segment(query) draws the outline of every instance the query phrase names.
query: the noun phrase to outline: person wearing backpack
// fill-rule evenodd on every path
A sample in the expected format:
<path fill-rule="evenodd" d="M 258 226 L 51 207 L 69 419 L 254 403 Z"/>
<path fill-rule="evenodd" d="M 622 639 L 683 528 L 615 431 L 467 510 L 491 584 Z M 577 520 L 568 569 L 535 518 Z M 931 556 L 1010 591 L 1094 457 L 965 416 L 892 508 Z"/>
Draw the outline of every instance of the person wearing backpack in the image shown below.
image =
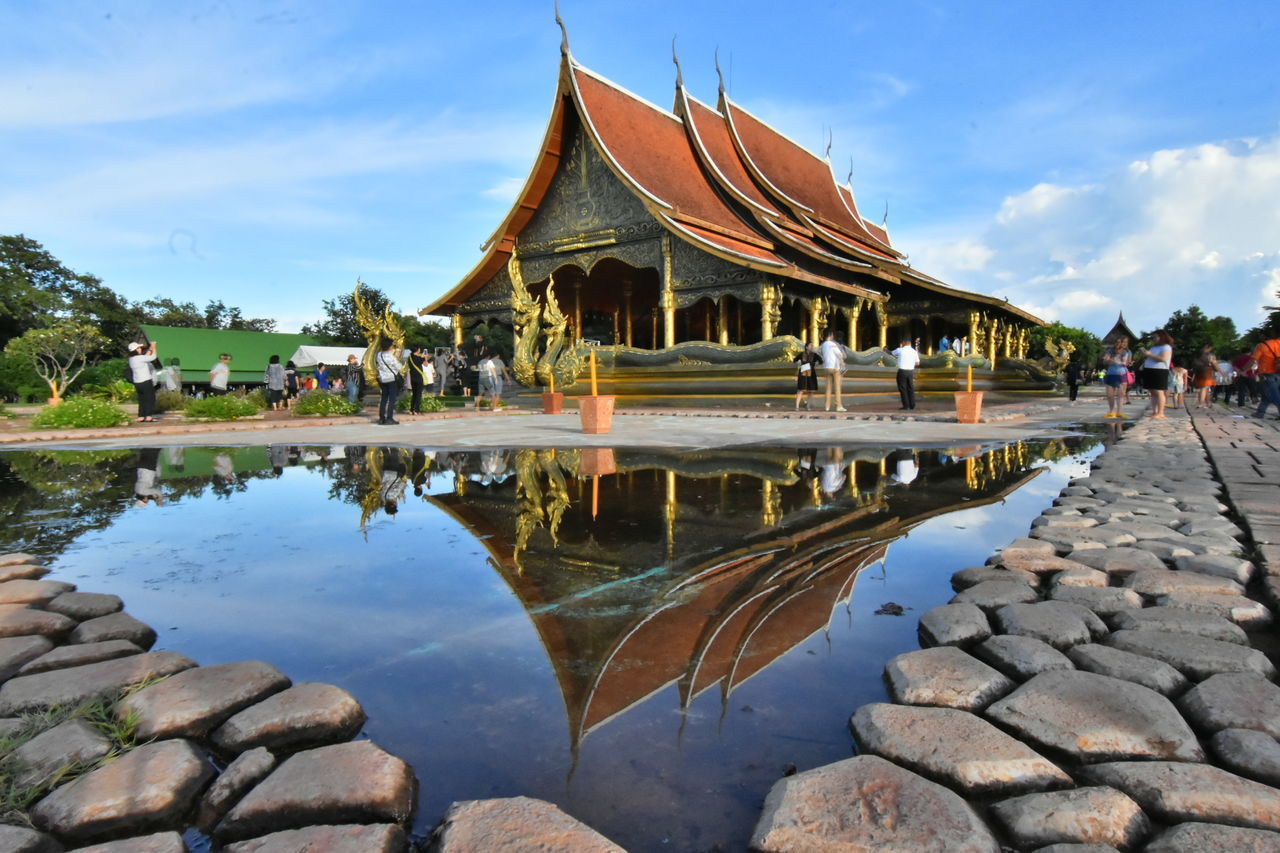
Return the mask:
<path fill-rule="evenodd" d="M 1261 385 L 1261 401 L 1258 408 L 1252 415 L 1256 418 L 1264 418 L 1268 406 L 1274 405 L 1280 410 L 1280 357 L 1280 337 L 1260 342 L 1252 354 L 1252 364 L 1256 369 L 1257 377 Z"/>
<path fill-rule="evenodd" d="M 400 377 L 404 369 L 402 364 L 392 350 L 393 344 L 388 340 L 376 357 L 378 379 L 381 390 L 381 398 L 379 408 L 379 425 L 396 425 L 400 423 L 394 419 L 396 401 L 400 385 Z"/>

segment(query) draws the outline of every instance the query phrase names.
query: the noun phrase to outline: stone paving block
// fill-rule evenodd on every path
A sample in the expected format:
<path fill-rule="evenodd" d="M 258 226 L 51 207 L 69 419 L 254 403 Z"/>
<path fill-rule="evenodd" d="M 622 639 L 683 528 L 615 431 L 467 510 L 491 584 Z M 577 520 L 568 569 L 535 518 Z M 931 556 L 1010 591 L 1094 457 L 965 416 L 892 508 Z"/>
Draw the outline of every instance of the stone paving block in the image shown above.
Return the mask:
<path fill-rule="evenodd" d="M 45 604 L 61 594 L 75 589 L 75 585 L 62 582 L 45 580 L 18 579 L 0 583 L 0 604 Z"/>
<path fill-rule="evenodd" d="M 187 853 L 187 848 L 179 832 L 170 831 L 98 844 L 87 847 L 78 848 L 68 853 Z"/>
<path fill-rule="evenodd" d="M 1198 573 L 1231 579 L 1243 586 L 1247 585 L 1257 571 L 1253 563 L 1240 557 L 1226 554 L 1203 554 L 1176 558 L 1175 565 L 1178 570 Z"/>
<path fill-rule="evenodd" d="M 910 850 L 919 853 L 997 853 L 1000 847 L 993 835 L 968 804 L 954 793 L 876 756 L 861 755 L 778 780 L 770 791 L 750 841 L 750 849 L 764 853 L 794 853 L 800 851 Z"/>
<path fill-rule="evenodd" d="M 891 659 L 885 667 L 885 676 L 895 701 L 911 705 L 941 706 L 973 711 L 981 709 L 1013 689 L 1015 685 L 1002 674 L 955 647 L 943 646 L 900 654 Z"/>
<path fill-rule="evenodd" d="M 1010 579 L 1008 580 L 987 580 L 961 591 L 952 598 L 950 604 L 967 603 L 974 604 L 989 613 L 1009 604 L 1031 602 L 1039 599 L 1039 592 L 1024 582 Z"/>
<path fill-rule="evenodd" d="M 7 552 L 0 555 L 0 566 L 7 566 L 28 563 L 39 563 L 39 558 L 34 555 L 24 552 Z"/>
<path fill-rule="evenodd" d="M 112 748 L 111 742 L 95 728 L 82 719 L 71 719 L 41 733 L 14 750 L 11 758 L 15 763 L 13 779 L 21 788 L 39 785 L 47 780 L 63 767 L 95 761 L 108 753 Z"/>
<path fill-rule="evenodd" d="M 119 639 L 127 640 L 144 649 L 149 649 L 156 641 L 156 632 L 149 626 L 126 613 L 118 612 L 88 620 L 79 624 L 68 637 L 69 643 L 95 643 Z"/>
<path fill-rule="evenodd" d="M 1210 748 L 1225 768 L 1240 775 L 1274 787 L 1280 786 L 1280 742 L 1267 733 L 1250 729 L 1230 728 L 1216 732 L 1210 740 Z"/>
<path fill-rule="evenodd" d="M 255 785 L 264 779 L 276 766 L 275 756 L 265 748 L 259 747 L 247 751 L 236 757 L 218 777 L 201 798 L 195 825 L 208 835 L 230 809 Z"/>
<path fill-rule="evenodd" d="M 1213 851 L 1228 853 L 1280 853 L 1280 834 L 1262 830 L 1216 824 L 1195 822 L 1180 824 L 1165 830 L 1153 839 L 1144 849 L 1144 853 L 1206 853 Z"/>
<path fill-rule="evenodd" d="M 1188 556 L 1199 552 L 1172 542 L 1158 540 L 1146 540 L 1132 547 L 1136 549 L 1147 551 L 1165 563 L 1170 563 L 1179 556 Z"/>
<path fill-rule="evenodd" d="M 1089 780 L 1121 790 L 1135 800 L 1151 818 L 1167 823 L 1198 822 L 1219 823 L 1269 830 L 1280 829 L 1280 790 L 1249 780 L 1207 764 L 1159 761 L 1119 762 L 1087 766 L 1080 771 Z"/>
<path fill-rule="evenodd" d="M 553 804 L 526 797 L 466 801 L 453 803 L 431 835 L 428 849 L 436 853 L 462 853 L 466 851 L 514 849 L 581 851 L 599 851 L 603 853 L 623 853 L 622 849 L 589 827 L 566 814 Z"/>
<path fill-rule="evenodd" d="M 945 708 L 931 708 L 872 703 L 857 709 L 849 724 L 861 753 L 878 755 L 949 786 L 967 796 L 990 793 L 1015 793 L 1065 787 L 1070 784 L 1070 777 L 1027 745 L 1009 736 L 985 720 L 966 712 Z"/>
<path fill-rule="evenodd" d="M 1121 630 L 1113 633 L 1103 642 L 1113 647 L 1160 660 L 1173 666 L 1193 681 L 1202 681 L 1217 673 L 1241 672 L 1252 673 L 1268 678 L 1275 677 L 1274 667 L 1262 652 L 1238 645 L 1187 634 L 1175 633 Z"/>
<path fill-rule="evenodd" d="M 38 579 L 48 574 L 50 570 L 37 564 L 11 564 L 0 566 L 0 582 L 22 579 Z"/>
<path fill-rule="evenodd" d="M 131 712 L 138 717 L 137 736 L 141 739 L 172 737 L 202 737 L 237 712 L 290 686 L 290 680 L 275 667 L 260 661 L 244 661 L 189 669 L 133 694 L 121 703 L 118 714 L 122 719 Z"/>
<path fill-rule="evenodd" d="M 126 687 L 140 683 L 148 679 L 171 675 L 195 666 L 195 662 L 174 652 L 161 651 L 13 678 L 0 687 L 0 716 L 19 714 L 58 704 L 74 706 L 90 700 L 114 696 Z"/>
<path fill-rule="evenodd" d="M 0 825 L 0 849 L 8 853 L 63 853 L 63 847 L 53 838 L 43 833 L 24 827 L 5 825 Z"/>
<path fill-rule="evenodd" d="M 1173 608 L 1219 616 L 1240 625 L 1245 631 L 1258 630 L 1272 624 L 1274 617 L 1271 609 L 1262 603 L 1241 595 L 1221 594 L 1206 594 L 1179 592 L 1155 597 L 1152 602 L 1157 606 Z"/>
<path fill-rule="evenodd" d="M 986 709 L 986 716 L 1036 743 L 1067 754 L 1080 761 L 1089 762 L 1131 758 L 1141 758 L 1201 761 L 1205 758 L 1198 741 L 1171 702 L 1161 694 L 1135 683 L 1083 671 L 1052 671 L 1038 675 Z"/>
<path fill-rule="evenodd" d="M 38 826 L 63 838 L 91 840 L 99 837 L 178 827 L 182 817 L 190 808 L 196 796 L 214 772 L 203 755 L 192 743 L 179 739 L 144 745 L 54 791 L 36 804 L 30 813 Z"/>
<path fill-rule="evenodd" d="M 953 589 L 959 591 L 969 588 L 988 580 L 1015 580 L 1020 581 L 1030 586 L 1037 586 L 1040 580 L 1035 574 L 1021 570 L 1016 570 L 996 565 L 966 568 L 953 574 L 951 580 Z"/>
<path fill-rule="evenodd" d="M 1118 849 L 1110 845 L 1100 844 L 1057 843 L 1036 849 L 1033 853 L 1121 853 Z"/>
<path fill-rule="evenodd" d="M 1125 576 L 1143 569 L 1153 569 L 1162 570 L 1168 568 L 1159 557 L 1147 550 L 1127 547 L 1088 549 L 1070 554 L 1068 558 L 1100 571 L 1119 576 Z"/>
<path fill-rule="evenodd" d="M 318 826 L 272 833 L 258 838 L 229 845 L 223 848 L 224 853 L 403 853 L 407 847 L 407 839 L 401 826 L 387 824 L 368 825 L 341 825 Z M 478 851 L 483 849 L 500 850 L 505 849 L 504 845 L 486 846 L 469 848 Z M 593 848 L 603 850 L 619 850 L 622 848 Z M 566 847 L 570 851 L 576 848 Z"/>
<path fill-rule="evenodd" d="M 29 662 L 41 656 L 53 648 L 53 643 L 45 637 L 37 635 L 0 638 L 0 680 L 7 679 Z"/>
<path fill-rule="evenodd" d="M 1085 787 L 1067 791 L 1030 794 L 997 803 L 992 806 L 992 812 L 1018 846 L 1031 849 L 1050 844 L 1103 844 L 1126 849 L 1137 845 L 1149 833 L 1149 822 L 1137 803 L 1123 793 L 1107 787 Z"/>
<path fill-rule="evenodd" d="M 978 606 L 967 603 L 942 605 L 929 610 L 920 618 L 919 631 L 922 645 L 935 646 L 953 646 L 967 647 L 983 640 L 992 634 L 987 617 Z"/>
<path fill-rule="evenodd" d="M 366 823 L 404 823 L 410 816 L 414 799 L 415 780 L 407 764 L 367 740 L 323 747 L 298 753 L 286 760 L 236 804 L 215 829 L 215 838 L 226 841 L 244 840 L 269 832 L 317 824 Z"/>
<path fill-rule="evenodd" d="M 1105 624 L 1094 613 L 1077 604 L 1050 601 L 1030 604 L 1014 604 L 1003 608 L 996 613 L 995 620 L 1002 633 L 1034 637 L 1060 650 L 1106 635 L 1107 631 Z"/>
<path fill-rule="evenodd" d="M 1265 678 L 1253 674 L 1237 673 L 1225 673 L 1212 676 L 1189 690 L 1179 701 L 1179 706 L 1188 721 L 1203 731 L 1212 732 L 1227 728 L 1242 728 L 1262 731 L 1280 739 L 1280 688 Z"/>
<path fill-rule="evenodd" d="M 1125 586 L 1142 595 L 1153 596 L 1165 595 L 1178 592 L 1243 595 L 1244 589 L 1240 584 L 1229 579 L 1194 572 L 1171 570 L 1143 570 L 1131 574 L 1124 582 Z"/>
<path fill-rule="evenodd" d="M 1115 587 L 1069 586 L 1054 586 L 1050 591 L 1050 600 L 1082 605 L 1100 616 L 1105 617 L 1131 610 L 1136 610 L 1142 608 L 1142 598 L 1132 590 Z"/>
<path fill-rule="evenodd" d="M 22 675 L 32 674 L 119 658 L 142 653 L 143 649 L 126 640 L 111 640 L 106 642 L 63 646 L 57 647 L 25 664 L 20 670 Z"/>
<path fill-rule="evenodd" d="M 1024 681 L 1042 672 L 1075 669 L 1068 657 L 1043 641 L 1030 637 L 1005 634 L 991 637 L 973 648 L 974 655 L 1005 675 L 1019 681 Z"/>
<path fill-rule="evenodd" d="M 1061 557 L 1054 554 L 1025 554 L 1005 555 L 1003 552 L 995 555 L 996 565 L 1001 565 L 1007 568 L 1029 572 L 1037 576 L 1054 574 L 1059 572 L 1087 567 L 1074 560 Z"/>
<path fill-rule="evenodd" d="M 1112 628 L 1118 630 L 1146 630 L 1189 634 L 1241 645 L 1248 645 L 1247 635 L 1238 625 L 1219 616 L 1170 607 L 1155 606 L 1148 608 L 1117 613 L 1111 619 Z"/>
<path fill-rule="evenodd" d="M 1052 576 L 1051 582 L 1052 586 L 1069 586 L 1106 587 L 1109 582 L 1107 573 L 1095 569 L 1082 567 L 1061 571 Z"/>
<path fill-rule="evenodd" d="M 123 602 L 118 596 L 109 594 L 78 592 L 64 592 L 64 593 L 51 600 L 45 608 L 49 611 L 62 614 L 77 621 L 83 621 L 111 614 L 123 610 Z"/>
<path fill-rule="evenodd" d="M 1180 695 L 1190 686 L 1190 682 L 1177 670 L 1163 662 L 1144 656 L 1098 644 L 1082 644 L 1068 650 L 1067 655 L 1078 669 L 1139 684 L 1168 697 Z"/>
<path fill-rule="evenodd" d="M 220 749 L 236 753 L 259 746 L 274 750 L 291 750 L 307 746 L 344 741 L 356 735 L 367 718 L 360 704 L 346 691 L 333 685 L 318 683 L 303 683 L 275 694 L 235 714 L 212 733 L 212 740 Z"/>
<path fill-rule="evenodd" d="M 18 607 L 8 610 L 0 611 L 0 638 L 33 635 L 55 637 L 67 633 L 77 625 L 74 621 L 58 614 L 22 607 Z"/>

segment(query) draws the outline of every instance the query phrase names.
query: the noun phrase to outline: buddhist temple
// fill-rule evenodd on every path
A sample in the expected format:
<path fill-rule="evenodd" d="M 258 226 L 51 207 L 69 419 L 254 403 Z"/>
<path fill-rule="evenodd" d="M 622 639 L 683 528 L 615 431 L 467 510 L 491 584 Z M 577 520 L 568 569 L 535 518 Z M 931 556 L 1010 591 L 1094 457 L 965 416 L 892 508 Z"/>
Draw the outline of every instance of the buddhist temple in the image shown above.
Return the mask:
<path fill-rule="evenodd" d="M 722 83 L 714 106 L 697 99 L 684 88 L 678 63 L 672 109 L 658 107 L 577 63 L 564 40 L 552 115 L 535 164 L 510 212 L 484 246 L 481 261 L 454 288 L 420 313 L 449 316 L 459 345 L 474 324 L 495 322 L 512 326 L 517 342 L 513 368 L 522 384 L 571 387 L 581 373 L 583 347 L 597 344 L 607 392 L 638 397 L 691 393 L 733 375 L 734 394 L 785 393 L 793 360 L 807 341 L 819 341 L 828 329 L 836 331 L 860 377 L 892 384 L 893 350 L 902 339 L 919 339 L 924 360 L 921 387 L 954 390 L 957 372 L 973 365 L 982 382 L 1031 389 L 1044 387 L 1046 378 L 1026 358 L 1029 329 L 1043 321 L 1000 298 L 958 289 L 910 266 L 905 254 L 894 246 L 885 223 L 875 224 L 861 214 L 851 185 L 837 181 L 828 160 L 805 149 L 729 98 Z M 965 342 L 957 350 L 940 351 L 942 338 Z"/>
<path fill-rule="evenodd" d="M 1139 338 L 1127 325 L 1121 311 L 1115 324 L 1109 332 L 1101 339 L 1103 344 L 1109 346 L 1115 343 L 1118 338 L 1125 337 L 1133 344 L 1139 343 Z"/>

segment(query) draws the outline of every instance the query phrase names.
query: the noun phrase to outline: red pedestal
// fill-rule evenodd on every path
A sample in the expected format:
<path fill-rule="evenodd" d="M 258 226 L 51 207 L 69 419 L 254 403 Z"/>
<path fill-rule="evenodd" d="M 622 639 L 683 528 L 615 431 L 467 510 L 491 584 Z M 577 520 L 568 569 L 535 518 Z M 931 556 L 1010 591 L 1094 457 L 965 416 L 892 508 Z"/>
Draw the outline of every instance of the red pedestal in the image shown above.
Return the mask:
<path fill-rule="evenodd" d="M 611 430 L 612 420 L 614 409 L 615 397 L 611 395 L 598 395 L 577 398 L 583 433 L 588 434 L 608 434 Z"/>
<path fill-rule="evenodd" d="M 983 394 L 981 390 L 970 392 L 955 392 L 955 402 L 958 423 L 979 423 L 981 414 Z"/>
<path fill-rule="evenodd" d="M 541 395 L 545 414 L 558 414 L 562 413 L 563 409 L 564 394 L 559 392 L 546 392 Z"/>

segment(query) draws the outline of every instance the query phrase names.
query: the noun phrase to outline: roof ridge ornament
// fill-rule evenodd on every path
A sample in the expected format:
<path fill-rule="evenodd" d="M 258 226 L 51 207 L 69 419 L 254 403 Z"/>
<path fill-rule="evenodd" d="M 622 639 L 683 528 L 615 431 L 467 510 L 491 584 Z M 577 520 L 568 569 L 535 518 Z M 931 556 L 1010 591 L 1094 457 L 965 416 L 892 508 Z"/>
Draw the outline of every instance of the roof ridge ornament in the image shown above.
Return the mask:
<path fill-rule="evenodd" d="M 849 164 L 849 168 L 846 179 L 846 183 L 852 192 L 852 177 L 854 169 L 854 160 L 851 155 Z"/>
<path fill-rule="evenodd" d="M 562 36 L 560 51 L 563 56 L 567 57 L 570 55 L 569 42 L 566 27 L 558 9 L 558 0 L 554 0 L 554 7 L 555 21 L 561 30 Z"/>
<path fill-rule="evenodd" d="M 832 130 L 829 126 L 827 129 L 828 140 L 825 152 L 824 153 L 824 158 L 830 165 L 830 155 L 833 142 L 833 134 Z"/>
<path fill-rule="evenodd" d="M 718 44 L 715 49 L 714 58 L 714 63 L 719 82 L 718 87 L 718 93 L 722 98 L 725 94 L 725 86 L 724 77 L 718 59 Z"/>
<path fill-rule="evenodd" d="M 673 34 L 672 43 L 672 58 L 676 68 L 676 84 L 677 88 L 683 89 L 683 84 L 681 67 L 678 58 L 676 51 L 676 42 L 677 36 Z"/>

